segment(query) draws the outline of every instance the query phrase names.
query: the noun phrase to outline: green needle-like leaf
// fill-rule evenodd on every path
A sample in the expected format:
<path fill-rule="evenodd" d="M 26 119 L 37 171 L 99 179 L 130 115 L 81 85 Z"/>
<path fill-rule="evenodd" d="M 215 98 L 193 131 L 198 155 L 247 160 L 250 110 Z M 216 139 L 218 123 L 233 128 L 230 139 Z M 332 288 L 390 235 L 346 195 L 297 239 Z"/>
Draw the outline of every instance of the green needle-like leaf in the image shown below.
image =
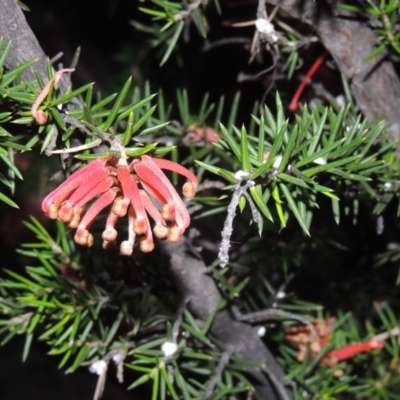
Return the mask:
<path fill-rule="evenodd" d="M 23 178 L 20 172 L 10 159 L 9 156 L 3 155 L 5 154 L 0 154 L 0 159 L 4 161 L 4 162 L 7 166 L 19 179 L 23 180 Z"/>
<path fill-rule="evenodd" d="M 182 32 L 184 25 L 184 21 L 180 21 L 176 23 L 177 27 L 176 25 L 175 31 L 170 41 L 169 40 L 169 45 L 160 63 L 160 66 L 163 66 L 166 62 L 170 56 L 172 52 L 175 47 L 178 40 Z"/>
<path fill-rule="evenodd" d="M 54 137 L 57 133 L 57 129 L 55 125 L 54 124 L 46 126 L 46 130 L 47 132 L 40 151 L 42 153 L 46 150 L 52 141 Z"/>
<path fill-rule="evenodd" d="M 311 177 L 322 172 L 326 171 L 330 171 L 336 169 L 341 166 L 346 166 L 344 165 L 349 164 L 358 159 L 360 159 L 360 156 L 356 155 L 357 156 L 354 156 L 343 159 L 338 160 L 324 165 L 320 165 L 316 167 L 307 169 L 302 171 L 303 174 L 309 177 Z M 349 173 L 348 175 L 348 179 L 351 179 Z"/>
<path fill-rule="evenodd" d="M 105 130 L 103 131 L 108 131 L 108 130 L 113 123 L 128 93 L 130 86 L 131 86 L 132 78 L 130 77 L 125 84 L 122 89 L 117 98 L 113 107 L 110 112 L 106 121 L 101 125 L 101 129 Z"/>
<path fill-rule="evenodd" d="M 137 99 L 139 100 L 132 99 L 132 104 L 128 106 L 121 107 L 120 112 L 116 120 L 118 122 L 124 119 L 129 116 L 129 114 L 133 111 L 135 111 L 141 108 L 145 108 L 147 112 L 150 108 L 150 103 L 153 98 L 157 96 L 157 94 L 152 94 L 148 96 L 147 96 L 143 99 Z"/>
<path fill-rule="evenodd" d="M 332 209 L 335 222 L 339 225 L 340 221 L 340 208 L 338 199 L 331 199 Z"/>
<path fill-rule="evenodd" d="M 264 116 L 261 116 L 260 120 L 259 121 L 259 125 L 258 144 L 258 160 L 261 164 L 264 160 L 264 151 L 265 131 L 264 120 Z M 252 116 L 253 120 L 255 120 L 255 116 Z"/>
<path fill-rule="evenodd" d="M 25 342 L 23 352 L 22 361 L 24 362 L 27 360 L 31 346 L 33 338 L 33 334 L 27 334 L 25 338 Z"/>
<path fill-rule="evenodd" d="M 171 122 L 166 122 L 161 124 L 155 125 L 153 126 L 145 129 L 140 132 L 140 136 L 148 135 L 149 134 L 157 131 L 163 128 L 168 126 L 170 123 Z"/>
<path fill-rule="evenodd" d="M 285 218 L 282 206 L 282 201 L 280 198 L 279 190 L 277 185 L 274 185 L 274 187 L 272 191 L 272 196 L 275 202 L 275 206 L 277 211 L 280 222 L 283 227 L 286 227 L 286 218 Z"/>
<path fill-rule="evenodd" d="M 304 180 L 300 179 L 284 173 L 280 173 L 278 176 L 278 178 L 286 182 L 291 183 L 297 186 L 309 189 L 310 187 Z"/>
<path fill-rule="evenodd" d="M 229 132 L 232 132 L 233 127 L 236 119 L 240 101 L 240 92 L 237 92 L 235 96 L 231 107 L 229 116 L 228 121 L 227 128 Z"/>
<path fill-rule="evenodd" d="M 261 185 L 258 185 L 250 187 L 250 193 L 253 199 L 261 211 L 265 216 L 268 219 L 273 222 L 273 218 L 265 202 L 261 193 Z"/>
<path fill-rule="evenodd" d="M 34 59 L 8 72 L 2 76 L 0 83 L 0 87 L 6 87 L 15 79 L 16 79 L 18 75 L 24 71 L 24 70 L 29 68 L 35 64 L 37 60 Z"/>
<path fill-rule="evenodd" d="M 8 205 L 14 208 L 19 209 L 19 206 L 12 200 L 4 194 L 0 192 L 0 201 L 2 201 Z"/>
<path fill-rule="evenodd" d="M 128 118 L 127 125 L 125 132 L 122 137 L 122 143 L 125 147 L 130 142 L 133 132 L 134 114 L 134 113 L 135 112 L 131 111 Z"/>
<path fill-rule="evenodd" d="M 55 333 L 61 330 L 71 318 L 71 316 L 70 314 L 66 314 L 58 323 L 54 325 L 44 333 L 40 336 L 41 341 L 42 340 L 47 339 Z"/>
<path fill-rule="evenodd" d="M 83 154 L 75 155 L 74 158 L 81 160 L 88 161 L 98 159 L 98 158 L 109 157 L 119 158 L 120 157 L 120 153 L 115 151 L 107 151 L 109 152 L 90 154 Z"/>
<path fill-rule="evenodd" d="M 66 371 L 70 373 L 75 371 L 82 363 L 84 361 L 91 350 L 91 348 L 85 345 L 80 349 L 73 363 L 69 369 Z"/>
<path fill-rule="evenodd" d="M 58 98 L 51 101 L 50 106 L 52 107 L 57 106 L 57 105 L 66 103 L 72 99 L 78 96 L 82 93 L 88 90 L 92 87 L 94 83 L 89 83 L 63 96 L 58 97 Z"/>
<path fill-rule="evenodd" d="M 8 43 L 4 49 L 2 49 L 3 44 L 3 40 L 1 38 L 0 43 L 0 72 L 3 68 L 8 55 L 11 48 L 11 41 L 9 42 Z M 0 77 L 1 79 L 1 75 Z"/>
<path fill-rule="evenodd" d="M 228 130 L 224 125 L 220 124 L 220 128 L 222 132 L 223 136 L 223 140 L 227 142 L 230 147 L 237 158 L 240 162 L 242 161 L 241 156 L 241 148 L 233 137 L 228 131 Z"/>
<path fill-rule="evenodd" d="M 270 152 L 269 153 L 267 161 L 253 172 L 251 178 L 251 179 L 255 179 L 259 177 L 261 175 L 269 170 L 272 166 L 276 159 L 276 156 L 281 147 L 283 143 L 285 134 L 287 129 L 287 126 L 288 122 L 286 121 L 279 132 L 275 139 Z"/>
<path fill-rule="evenodd" d="M 156 108 L 156 106 L 154 106 L 149 110 L 134 124 L 133 129 L 133 133 L 140 129 L 140 128 L 150 117 L 154 112 Z"/>
<path fill-rule="evenodd" d="M 286 185 L 282 184 L 279 184 L 279 186 L 282 191 L 282 192 L 287 200 L 289 208 L 290 208 L 298 221 L 304 232 L 309 236 L 310 236 L 310 234 L 308 230 L 307 225 L 302 216 L 299 209 L 298 209 L 294 200 L 289 190 Z"/>
<path fill-rule="evenodd" d="M 297 124 L 292 131 L 290 135 L 289 141 L 287 145 L 283 154 L 281 162 L 278 168 L 278 173 L 283 171 L 285 170 L 289 160 L 291 156 L 292 151 L 294 148 L 296 142 L 298 131 L 298 129 Z"/>
<path fill-rule="evenodd" d="M 241 155 L 242 169 L 246 172 L 250 172 L 251 170 L 251 165 L 249 157 L 249 144 L 248 142 L 246 129 L 245 129 L 243 125 L 241 132 L 241 152 L 240 157 Z"/>
<path fill-rule="evenodd" d="M 109 96 L 95 104 L 90 110 L 91 110 L 92 114 L 102 109 L 109 103 L 117 96 L 117 93 L 116 93 L 109 95 Z"/>
<path fill-rule="evenodd" d="M 168 373 L 166 370 L 165 366 L 162 366 L 162 367 L 160 370 L 163 378 L 169 390 L 169 394 L 172 396 L 173 400 L 179 400 L 179 398 L 172 383 Z"/>
<path fill-rule="evenodd" d="M 65 124 L 60 114 L 60 113 L 57 108 L 50 108 L 50 112 L 52 115 L 54 119 L 60 128 L 65 131 L 67 129 Z"/>
<path fill-rule="evenodd" d="M 303 166 L 309 164 L 313 162 L 317 159 L 320 158 L 327 158 L 328 155 L 336 148 L 344 143 L 345 139 L 343 138 L 332 144 L 325 147 L 319 151 L 304 158 L 296 163 L 295 162 L 295 167 L 298 169 Z"/>
<path fill-rule="evenodd" d="M 315 151 L 320 141 L 321 135 L 322 134 L 325 123 L 328 113 L 328 109 L 325 109 L 324 113 L 318 122 L 318 127 L 314 135 L 313 134 L 314 138 L 310 145 L 308 150 L 308 154 L 313 154 Z M 312 115 L 316 116 L 317 112 L 316 112 Z"/>

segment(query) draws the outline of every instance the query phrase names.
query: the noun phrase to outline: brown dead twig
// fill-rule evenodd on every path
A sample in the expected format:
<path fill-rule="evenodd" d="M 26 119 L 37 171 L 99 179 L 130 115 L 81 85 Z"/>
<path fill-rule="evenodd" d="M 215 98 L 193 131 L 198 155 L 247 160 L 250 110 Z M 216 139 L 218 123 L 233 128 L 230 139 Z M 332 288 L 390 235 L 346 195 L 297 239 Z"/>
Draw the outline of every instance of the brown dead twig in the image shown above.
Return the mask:
<path fill-rule="evenodd" d="M 62 74 L 75 71 L 75 68 L 66 68 L 60 70 L 55 73 L 53 77 L 49 80 L 42 90 L 33 104 L 31 108 L 31 112 L 36 121 L 39 125 L 43 125 L 47 122 L 47 118 L 46 114 L 42 111 L 38 110 L 41 104 L 44 100 L 48 94 L 52 86 L 55 86 L 61 80 Z"/>

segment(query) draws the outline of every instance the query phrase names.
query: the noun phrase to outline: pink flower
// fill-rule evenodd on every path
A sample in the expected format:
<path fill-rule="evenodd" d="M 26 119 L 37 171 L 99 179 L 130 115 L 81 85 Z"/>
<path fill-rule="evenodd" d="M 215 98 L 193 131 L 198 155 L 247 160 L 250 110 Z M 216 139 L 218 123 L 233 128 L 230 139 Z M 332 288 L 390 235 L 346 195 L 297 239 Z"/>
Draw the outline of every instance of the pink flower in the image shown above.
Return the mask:
<path fill-rule="evenodd" d="M 98 159 L 90 162 L 83 168 L 77 171 L 44 199 L 42 204 L 42 208 L 46 215 L 53 219 L 59 219 L 77 229 L 74 239 L 79 244 L 89 247 L 93 244 L 93 236 L 89 231 L 90 226 L 102 210 L 111 205 L 102 236 L 104 248 L 115 247 L 118 233 L 115 227 L 120 218 L 127 216 L 128 222 L 128 239 L 120 243 L 120 252 L 125 255 L 132 254 L 136 236 L 141 236 L 140 247 L 143 252 L 152 251 L 154 247 L 153 234 L 160 239 L 167 239 L 172 242 L 178 242 L 190 223 L 190 217 L 185 205 L 173 186 L 162 170 L 170 170 L 186 177 L 190 180 L 183 187 L 183 196 L 190 198 L 194 196 L 198 181 L 194 174 L 180 165 L 171 161 L 154 158 L 144 155 L 128 164 L 125 156 L 118 160 L 111 157 Z M 95 200 L 86 211 L 84 207 L 93 200 Z M 149 217 L 154 221 L 153 229 Z"/>

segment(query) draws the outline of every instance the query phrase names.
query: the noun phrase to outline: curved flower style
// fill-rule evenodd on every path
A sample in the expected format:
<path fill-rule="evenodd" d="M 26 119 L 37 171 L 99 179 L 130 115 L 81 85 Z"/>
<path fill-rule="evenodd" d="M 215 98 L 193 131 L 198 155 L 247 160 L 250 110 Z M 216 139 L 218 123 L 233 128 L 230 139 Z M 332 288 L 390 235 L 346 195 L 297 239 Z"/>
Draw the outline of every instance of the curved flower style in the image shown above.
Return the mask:
<path fill-rule="evenodd" d="M 128 239 L 122 242 L 120 246 L 120 252 L 125 255 L 132 255 L 136 235 L 141 235 L 140 248 L 143 252 L 151 252 L 154 248 L 153 234 L 160 239 L 166 239 L 172 242 L 178 242 L 190 223 L 190 217 L 185 205 L 173 186 L 162 170 L 170 170 L 186 177 L 190 180 L 183 187 L 183 195 L 188 198 L 193 198 L 198 182 L 194 174 L 180 165 L 171 161 L 154 158 L 144 155 L 128 164 L 125 156 L 118 160 L 111 157 L 97 159 L 88 163 L 85 167 L 77 171 L 43 200 L 42 208 L 46 215 L 53 219 L 59 219 L 77 229 L 74 239 L 79 244 L 89 247 L 93 245 L 93 236 L 88 230 L 99 213 L 105 208 L 111 205 L 102 236 L 104 249 L 116 246 L 117 234 L 116 225 L 118 219 L 127 215 L 128 223 Z M 97 198 L 86 211 L 84 206 L 95 198 Z M 155 222 L 152 230 L 149 217 Z M 161 203 L 161 210 L 157 207 Z"/>

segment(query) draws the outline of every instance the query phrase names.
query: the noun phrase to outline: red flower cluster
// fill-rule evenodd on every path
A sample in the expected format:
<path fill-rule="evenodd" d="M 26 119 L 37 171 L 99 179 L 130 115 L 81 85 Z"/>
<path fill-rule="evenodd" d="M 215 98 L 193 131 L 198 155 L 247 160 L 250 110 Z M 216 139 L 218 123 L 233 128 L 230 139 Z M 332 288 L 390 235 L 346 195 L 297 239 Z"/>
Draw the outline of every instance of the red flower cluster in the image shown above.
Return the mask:
<path fill-rule="evenodd" d="M 185 205 L 162 169 L 173 171 L 191 180 L 183 185 L 183 196 L 190 198 L 194 196 L 198 180 L 190 171 L 178 164 L 171 161 L 158 159 L 144 155 L 128 164 L 125 156 L 117 160 L 111 157 L 97 159 L 88 163 L 85 167 L 77 171 L 45 198 L 42 204 L 42 209 L 50 218 L 62 220 L 72 228 L 76 228 L 75 241 L 79 244 L 89 247 L 93 245 L 93 236 L 88 230 L 100 211 L 112 204 L 107 218 L 105 229 L 102 235 L 104 249 L 116 245 L 117 233 L 115 226 L 120 217 L 128 216 L 128 240 L 123 241 L 120 246 L 120 252 L 125 255 L 132 254 L 136 235 L 143 235 L 140 241 L 140 247 L 143 252 L 150 252 L 154 249 L 153 234 L 160 239 L 165 238 L 172 242 L 178 242 L 191 221 Z M 86 211 L 83 207 L 94 198 L 97 198 Z M 149 215 L 155 224 L 152 230 L 149 219 Z M 161 205 L 161 210 L 156 206 L 157 200 Z"/>

